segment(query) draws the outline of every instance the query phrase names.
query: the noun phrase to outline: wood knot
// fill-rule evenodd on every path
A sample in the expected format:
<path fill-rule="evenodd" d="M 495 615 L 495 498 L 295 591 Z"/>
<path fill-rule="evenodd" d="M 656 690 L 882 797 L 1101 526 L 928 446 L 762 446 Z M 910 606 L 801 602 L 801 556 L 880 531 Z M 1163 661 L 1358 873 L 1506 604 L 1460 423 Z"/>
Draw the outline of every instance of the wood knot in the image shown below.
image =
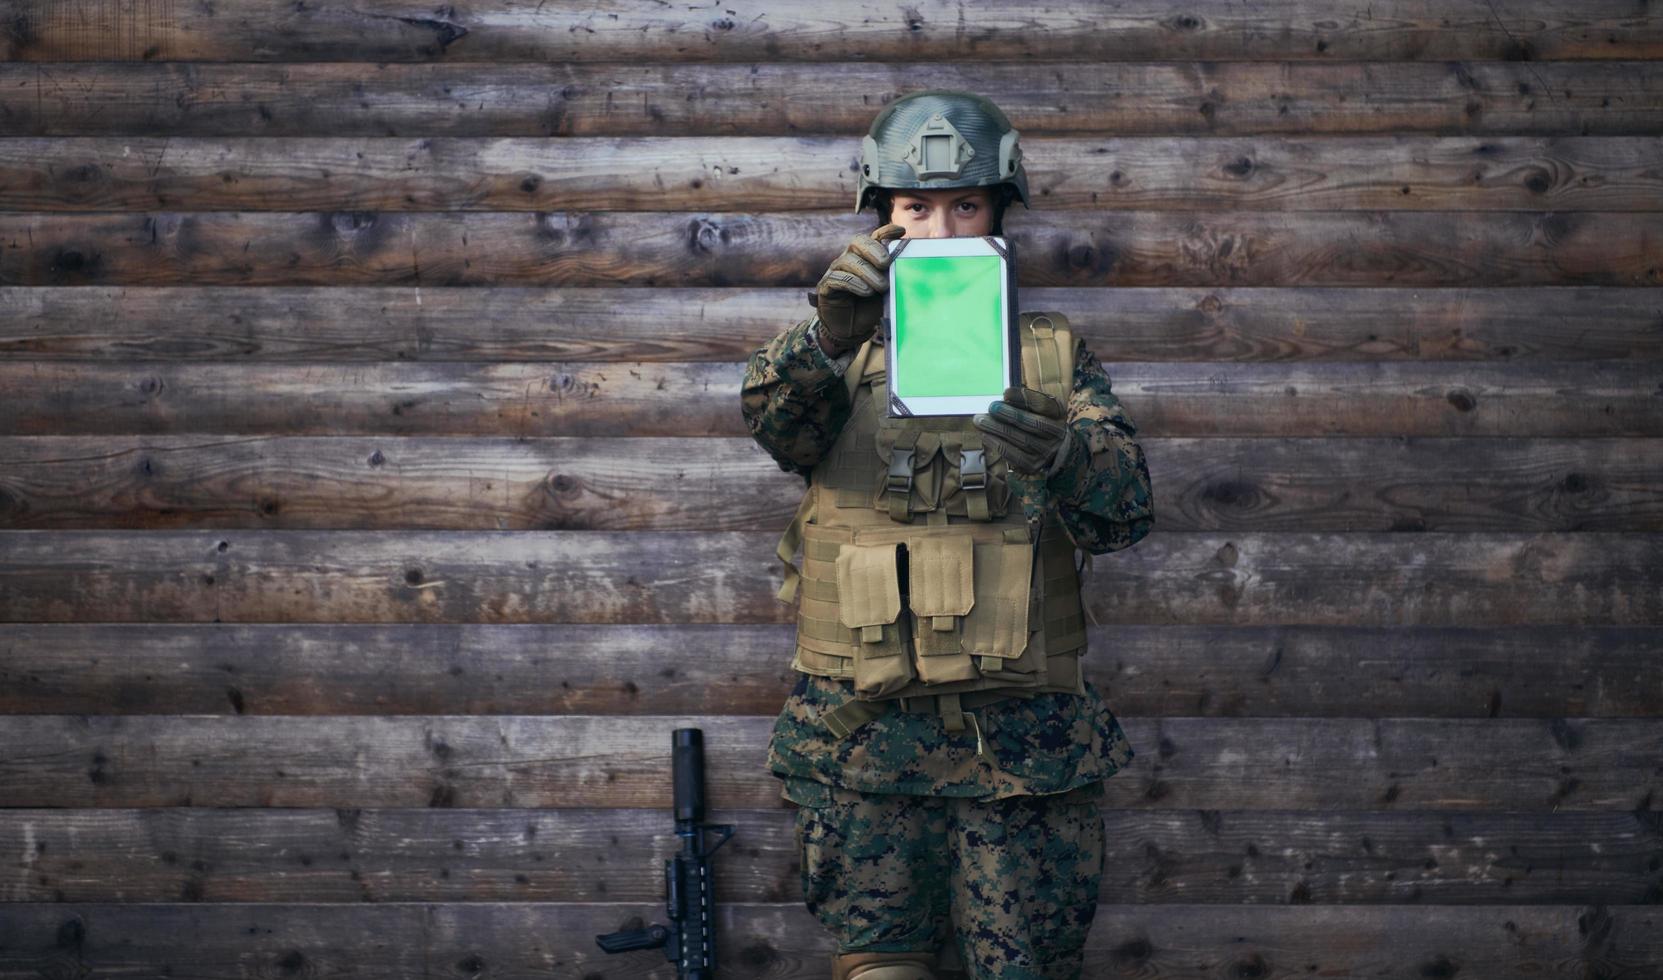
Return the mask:
<path fill-rule="evenodd" d="M 377 213 L 368 211 L 354 211 L 352 212 L 336 212 L 330 215 L 331 225 L 335 231 L 342 233 L 352 233 L 372 228 L 377 222 Z"/>
<path fill-rule="evenodd" d="M 689 248 L 692 252 L 709 254 L 714 253 L 729 236 L 718 224 L 705 218 L 696 218 L 689 225 Z"/>

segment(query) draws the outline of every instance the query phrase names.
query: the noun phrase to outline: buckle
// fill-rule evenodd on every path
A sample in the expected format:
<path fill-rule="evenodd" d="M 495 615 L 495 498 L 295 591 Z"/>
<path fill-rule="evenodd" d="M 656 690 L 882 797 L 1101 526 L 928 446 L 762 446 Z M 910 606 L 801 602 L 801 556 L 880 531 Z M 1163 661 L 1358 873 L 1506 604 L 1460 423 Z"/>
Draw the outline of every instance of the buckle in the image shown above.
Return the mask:
<path fill-rule="evenodd" d="M 967 491 L 984 490 L 987 485 L 987 473 L 984 449 L 963 449 L 960 453 L 960 477 L 961 487 Z"/>
<path fill-rule="evenodd" d="M 903 451 L 899 445 L 891 448 L 889 469 L 886 482 L 887 490 L 892 493 L 910 496 L 913 482 L 913 470 L 914 450 L 910 447 Z"/>

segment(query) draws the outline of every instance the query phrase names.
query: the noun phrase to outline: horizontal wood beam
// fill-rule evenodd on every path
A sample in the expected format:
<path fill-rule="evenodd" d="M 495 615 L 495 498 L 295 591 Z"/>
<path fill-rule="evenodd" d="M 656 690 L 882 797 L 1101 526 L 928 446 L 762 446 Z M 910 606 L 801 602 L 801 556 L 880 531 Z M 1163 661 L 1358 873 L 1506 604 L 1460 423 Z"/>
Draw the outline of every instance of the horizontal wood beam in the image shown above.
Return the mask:
<path fill-rule="evenodd" d="M 1336 17 L 1332 7 L 1312 0 L 1244 8 L 1227 0 L 1193 0 L 1179 13 L 1154 0 L 1120 4 L 1110 13 L 1084 0 L 1035 7 L 1015 0 L 981 1 L 969 12 L 943 0 L 920 0 L 907 6 L 861 5 L 857 15 L 808 0 L 782 0 L 756 11 L 635 3 L 539 6 L 533 11 L 499 0 L 457 8 L 383 2 L 364 9 L 320 3 L 278 10 L 256 0 L 218 0 L 212 9 L 189 5 L 72 7 L 73 16 L 50 2 L 23 3 L 0 43 L 0 56 L 9 61 L 424 61 L 691 62 L 750 60 L 977 61 L 1198 59 L 1203 60 L 1523 60 L 1663 58 L 1663 24 L 1622 0 L 1581 0 L 1572 16 L 1549 0 L 1510 3 L 1499 11 L 1479 5 L 1433 6 L 1414 0 L 1376 0 L 1365 17 Z"/>
<path fill-rule="evenodd" d="M 149 361 L 122 363 L 0 359 L 0 415 L 17 436 L 158 436 L 180 432 L 206 435 L 263 436 L 627 437 L 749 437 L 737 405 L 746 362 L 653 362 L 377 363 Z M 1111 383 L 1143 437 L 1638 437 L 1663 437 L 1663 411 L 1658 406 L 1663 364 L 1637 360 L 1594 362 L 1103 362 Z"/>
<path fill-rule="evenodd" d="M 16 903 L 0 919 L 0 963 L 31 970 L 59 961 L 94 971 L 131 970 L 134 964 L 167 963 L 177 972 L 209 973 L 253 967 L 272 974 L 284 970 L 374 978 L 431 977 L 455 964 L 495 974 L 624 975 L 625 958 L 599 951 L 593 935 L 665 920 L 663 901 L 577 904 L 529 902 L 203 905 L 195 902 L 156 904 Z M 1100 906 L 1087 940 L 1084 976 L 1187 976 L 1202 971 L 1233 976 L 1540 976 L 1595 970 L 1615 976 L 1643 976 L 1663 964 L 1663 912 L 1655 905 L 1595 905 L 1577 906 L 1114 906 Z M 827 975 L 833 940 L 800 901 L 775 904 L 719 906 L 717 925 L 720 970 L 737 980 L 809 980 Z M 665 969 L 660 953 L 633 954 L 642 963 Z"/>
<path fill-rule="evenodd" d="M 784 623 L 793 612 L 774 598 L 780 575 L 775 532 L 431 531 L 282 531 L 260 530 L 0 531 L 0 622 Z M 1663 623 L 1663 534 L 1624 532 L 1535 533 L 1231 533 L 1155 531 L 1134 546 L 1096 559 L 1086 586 L 1087 610 L 1102 624 L 1406 626 L 1641 625 Z"/>
<path fill-rule="evenodd" d="M 852 236 L 873 229 L 870 215 L 643 212 L 434 213 L 376 212 L 241 212 L 70 214 L 0 212 L 0 238 L 15 243 L 0 264 L 0 283 L 31 286 L 201 285 L 640 286 L 801 286 L 814 284 Z M 1652 244 L 1663 238 L 1663 212 L 1215 212 L 1121 211 L 1080 215 L 1036 210 L 1010 228 L 1021 286 L 1290 286 L 1655 286 L 1663 282 L 1663 258 Z"/>
<path fill-rule="evenodd" d="M 115 63 L 0 64 L 0 118 L 12 136 L 341 136 L 364 137 L 861 135 L 880 108 L 902 94 L 929 89 L 971 90 L 992 98 L 1024 135 L 1427 134 L 1654 137 L 1663 127 L 1663 62 L 1655 60 L 1583 61 L 1382 61 L 1237 63 L 1180 59 L 1141 63 L 1053 61 L 1011 63 L 794 63 L 790 62 L 679 64 L 645 61 L 588 64 L 520 58 L 474 63 L 374 64 L 346 60 L 318 63 Z"/>
<path fill-rule="evenodd" d="M 786 526 L 804 489 L 802 477 L 784 472 L 750 438 L 461 438 L 215 437 L 168 435 L 139 437 L 67 436 L 0 438 L 0 470 L 14 474 L 0 497 L 0 527 L 19 529 L 164 528 L 694 531 Z M 1663 469 L 1663 439 L 1250 439 L 1157 437 L 1139 440 L 1157 480 L 1157 521 L 1169 531 L 1663 531 L 1663 506 L 1651 482 Z M 881 487 L 885 465 L 874 456 L 871 486 Z M 737 415 L 737 393 L 728 392 L 729 409 Z"/>
<path fill-rule="evenodd" d="M 773 717 L 699 714 L 691 716 L 332 716 L 328 717 L 37 715 L 0 716 L 0 740 L 11 748 L 0 766 L 0 797 L 15 807 L 607 807 L 669 809 L 671 802 L 669 746 L 672 728 L 694 726 L 704 730 L 710 805 L 737 809 L 783 807 L 779 781 L 764 767 Z M 1137 757 L 1105 784 L 1108 808 L 1147 809 L 1648 811 L 1663 794 L 1663 719 L 1367 719 L 1127 718 L 1122 721 Z M 974 760 L 975 739 L 952 750 Z"/>
<path fill-rule="evenodd" d="M 114 362 L 124 369 L 143 359 L 146 371 L 170 371 L 181 362 L 207 362 L 214 372 L 237 362 L 306 362 L 308 371 L 330 371 L 338 362 L 362 372 L 364 362 L 742 362 L 768 339 L 811 313 L 802 288 L 643 288 L 502 286 L 485 287 L 0 287 L 0 362 L 61 360 Z M 1553 370 L 1564 362 L 1663 362 L 1663 329 L 1659 329 L 1655 288 L 1610 286 L 1421 288 L 1415 287 L 1036 287 L 1020 292 L 1023 309 L 1065 311 L 1079 336 L 1106 362 L 1144 361 L 1251 362 L 1376 362 L 1370 370 L 1391 371 L 1384 361 L 1451 361 L 1450 372 L 1481 371 L 1485 362 L 1532 363 L 1532 370 Z M 1226 379 L 1237 377 L 1227 362 L 1209 369 Z M 590 392 L 599 378 L 573 378 Z M 1524 383 L 1508 374 L 1507 388 Z M 190 376 L 195 391 L 205 382 Z"/>
<path fill-rule="evenodd" d="M 692 714 L 705 708 L 709 691 L 720 689 L 726 711 L 767 716 L 776 713 L 797 676 L 789 667 L 794 628 L 789 625 L 523 625 L 91 624 L 20 623 L 7 626 L 0 668 L 0 714 L 111 714 L 388 715 L 411 714 Z M 1117 712 L 1135 716 L 1535 717 L 1657 716 L 1663 666 L 1657 627 L 1502 627 L 1494 628 L 1121 625 L 1090 628 L 1085 674 Z"/>
<path fill-rule="evenodd" d="M 664 862 L 681 848 L 670 814 L 646 809 L 228 809 L 192 808 L 80 810 L 0 809 L 0 849 L 20 856 L 26 871 L 4 890 L 6 902 L 59 902 L 651 902 L 664 894 Z M 1663 876 L 1650 866 L 1660 846 L 1656 813 L 1179 811 L 1107 809 L 1101 902 L 1106 905 L 1183 904 L 1443 905 L 1649 903 L 1663 890 Z M 776 809 L 711 811 L 706 819 L 736 826 L 734 850 L 717 852 L 714 863 L 715 896 L 722 903 L 788 902 L 801 898 L 800 857 L 791 811 Z"/>
<path fill-rule="evenodd" d="M 658 137 L 519 139 L 507 138 L 25 138 L 0 141 L 0 210 L 49 212 L 330 210 L 399 211 L 693 210 L 746 212 L 850 209 L 855 198 L 860 142 L 854 137 Z M 1044 210 L 1246 210 L 1663 211 L 1663 183 L 1652 164 L 1663 152 L 1663 139 L 1653 137 L 1289 136 L 1255 138 L 1183 137 L 1037 138 L 1023 141 L 1030 196 Z"/>

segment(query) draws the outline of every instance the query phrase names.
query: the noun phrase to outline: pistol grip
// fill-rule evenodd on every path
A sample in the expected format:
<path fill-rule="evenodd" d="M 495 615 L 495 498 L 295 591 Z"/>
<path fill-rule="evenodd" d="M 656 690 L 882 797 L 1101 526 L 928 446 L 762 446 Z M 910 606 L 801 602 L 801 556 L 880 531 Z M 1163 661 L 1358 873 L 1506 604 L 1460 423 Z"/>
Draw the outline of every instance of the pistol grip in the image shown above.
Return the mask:
<path fill-rule="evenodd" d="M 635 950 L 659 948 L 665 945 L 669 937 L 669 929 L 661 925 L 655 925 L 650 928 L 617 932 L 596 937 L 597 942 L 604 952 L 615 953 Z"/>

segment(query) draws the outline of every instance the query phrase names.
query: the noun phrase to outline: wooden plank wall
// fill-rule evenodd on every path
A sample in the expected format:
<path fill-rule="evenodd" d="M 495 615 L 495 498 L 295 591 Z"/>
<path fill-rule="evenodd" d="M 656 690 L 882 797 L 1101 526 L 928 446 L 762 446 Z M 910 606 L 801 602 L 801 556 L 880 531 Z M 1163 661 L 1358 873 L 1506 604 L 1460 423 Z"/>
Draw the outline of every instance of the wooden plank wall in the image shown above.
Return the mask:
<path fill-rule="evenodd" d="M 792 680 L 772 546 L 800 490 L 744 436 L 735 393 L 745 355 L 806 312 L 802 291 L 865 220 L 848 214 L 859 134 L 886 100 L 925 87 L 967 87 L 993 96 L 1024 132 L 1036 209 L 1013 216 L 1027 306 L 1070 312 L 1140 425 L 1156 488 L 1158 531 L 1094 567 L 1091 675 L 1125 719 L 1139 758 L 1110 783 L 1109 857 L 1088 977 L 1651 977 L 1663 975 L 1663 107 L 1663 14 L 1634 0 L 1293 0 L 677 3 L 417 4 L 391 0 L 8 0 L 0 8 L 0 756 L 0 974 L 670 977 L 659 953 L 604 958 L 590 936 L 661 915 L 661 858 L 670 851 L 668 731 L 684 723 L 706 729 L 716 816 L 740 825 L 719 863 L 725 977 L 825 977 L 828 942 L 801 904 L 790 812 L 761 768 L 768 726 Z"/>

